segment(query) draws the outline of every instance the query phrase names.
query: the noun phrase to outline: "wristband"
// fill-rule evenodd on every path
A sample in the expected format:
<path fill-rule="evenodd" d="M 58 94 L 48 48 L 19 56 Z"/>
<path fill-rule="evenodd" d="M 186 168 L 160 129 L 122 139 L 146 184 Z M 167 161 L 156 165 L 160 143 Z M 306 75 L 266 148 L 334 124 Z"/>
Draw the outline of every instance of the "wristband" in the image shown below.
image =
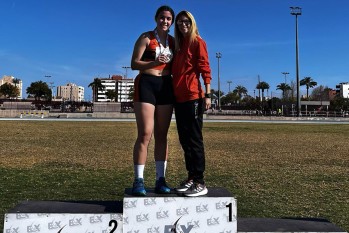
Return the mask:
<path fill-rule="evenodd" d="M 211 98 L 211 94 L 210 93 L 206 93 L 205 96 L 205 98 Z"/>

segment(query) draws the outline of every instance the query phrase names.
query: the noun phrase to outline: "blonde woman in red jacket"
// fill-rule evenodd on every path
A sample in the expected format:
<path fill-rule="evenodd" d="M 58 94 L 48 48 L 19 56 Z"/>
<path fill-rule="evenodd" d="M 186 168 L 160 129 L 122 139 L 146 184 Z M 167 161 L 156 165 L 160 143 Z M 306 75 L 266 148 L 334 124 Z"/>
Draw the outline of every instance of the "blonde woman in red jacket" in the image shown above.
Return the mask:
<path fill-rule="evenodd" d="M 175 54 L 172 66 L 173 85 L 175 98 L 175 111 L 177 127 L 180 142 L 183 149 L 188 177 L 176 189 L 177 192 L 183 192 L 185 196 L 197 196 L 206 195 L 208 191 L 204 181 L 205 161 L 205 155 L 202 132 L 204 111 L 211 106 L 210 89 L 211 73 L 206 44 L 199 34 L 195 19 L 191 13 L 187 11 L 181 11 L 177 16 L 175 20 Z M 200 75 L 203 79 L 204 89 L 202 87 L 200 81 Z"/>

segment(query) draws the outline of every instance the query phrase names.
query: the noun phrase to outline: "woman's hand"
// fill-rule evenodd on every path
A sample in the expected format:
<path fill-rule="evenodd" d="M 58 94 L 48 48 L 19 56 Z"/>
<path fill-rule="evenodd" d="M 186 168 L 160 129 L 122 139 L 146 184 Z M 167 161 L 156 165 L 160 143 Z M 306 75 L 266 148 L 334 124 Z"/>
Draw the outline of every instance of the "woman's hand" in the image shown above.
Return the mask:
<path fill-rule="evenodd" d="M 206 110 L 210 109 L 211 105 L 211 98 L 205 98 L 205 108 Z"/>
<path fill-rule="evenodd" d="M 161 64 L 168 63 L 170 60 L 168 56 L 168 55 L 163 54 L 159 54 L 158 59 L 157 57 L 157 61 Z"/>

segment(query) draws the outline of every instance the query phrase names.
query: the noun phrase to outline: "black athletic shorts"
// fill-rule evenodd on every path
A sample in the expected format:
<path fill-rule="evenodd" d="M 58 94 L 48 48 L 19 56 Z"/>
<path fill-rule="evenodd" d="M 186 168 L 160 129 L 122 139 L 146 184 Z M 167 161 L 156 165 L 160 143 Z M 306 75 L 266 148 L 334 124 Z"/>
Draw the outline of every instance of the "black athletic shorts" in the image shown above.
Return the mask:
<path fill-rule="evenodd" d="M 172 79 L 172 75 L 162 76 L 156 76 L 145 74 L 139 74 L 136 78 L 134 88 L 135 92 L 134 98 L 134 102 L 142 102 L 149 103 L 154 105 L 168 105 L 174 103 L 174 97 Z"/>

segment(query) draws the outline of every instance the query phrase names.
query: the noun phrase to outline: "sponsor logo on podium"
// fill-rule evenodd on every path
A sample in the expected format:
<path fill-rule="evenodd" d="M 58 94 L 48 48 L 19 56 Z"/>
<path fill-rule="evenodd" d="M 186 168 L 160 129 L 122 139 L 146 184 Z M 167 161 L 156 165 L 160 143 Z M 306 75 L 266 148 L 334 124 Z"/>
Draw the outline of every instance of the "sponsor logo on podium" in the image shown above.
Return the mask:
<path fill-rule="evenodd" d="M 158 204 L 156 202 L 156 198 L 148 198 L 144 199 L 144 206 L 149 206 Z"/>
<path fill-rule="evenodd" d="M 137 222 L 148 222 L 149 220 L 149 214 L 144 214 L 140 213 L 142 214 L 136 215 L 136 218 Z"/>
<path fill-rule="evenodd" d="M 179 216 L 189 215 L 189 208 L 187 207 L 183 208 L 176 209 L 176 215 Z"/>
<path fill-rule="evenodd" d="M 5 229 L 5 233 L 19 233 L 19 227 L 14 228 L 10 227 L 12 228 Z"/>
<path fill-rule="evenodd" d="M 91 224 L 94 224 L 103 222 L 102 217 L 102 215 L 97 215 L 95 216 L 91 216 L 90 219 L 89 218 Z"/>
<path fill-rule="evenodd" d="M 16 219 L 28 219 L 29 217 L 29 215 L 27 214 L 18 214 L 20 213 L 16 214 Z"/>
<path fill-rule="evenodd" d="M 40 232 L 40 224 L 32 224 L 28 226 L 27 227 L 27 233 Z"/>
<path fill-rule="evenodd" d="M 52 220 L 52 222 L 49 222 L 48 225 L 48 229 L 50 230 L 57 229 L 61 229 L 62 227 L 61 221 L 58 221 Z"/>
<path fill-rule="evenodd" d="M 69 226 L 75 227 L 76 226 L 82 226 L 82 218 L 72 218 L 74 219 L 70 219 L 69 222 Z"/>

